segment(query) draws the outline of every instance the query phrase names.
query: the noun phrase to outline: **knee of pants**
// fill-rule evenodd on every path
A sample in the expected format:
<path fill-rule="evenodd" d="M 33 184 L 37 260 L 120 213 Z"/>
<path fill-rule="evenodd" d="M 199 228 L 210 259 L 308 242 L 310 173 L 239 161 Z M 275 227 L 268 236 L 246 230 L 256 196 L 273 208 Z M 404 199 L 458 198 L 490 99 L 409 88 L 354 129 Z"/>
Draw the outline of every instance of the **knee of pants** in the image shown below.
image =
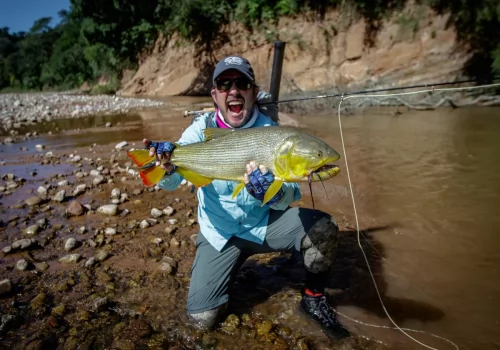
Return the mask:
<path fill-rule="evenodd" d="M 338 244 L 338 227 L 334 220 L 330 215 L 324 216 L 315 223 L 305 235 L 301 243 L 301 247 L 304 257 L 304 264 L 308 270 L 314 273 L 325 272 L 331 267 L 334 261 Z"/>
<path fill-rule="evenodd" d="M 227 303 L 214 309 L 205 311 L 198 313 L 187 313 L 190 319 L 196 327 L 202 330 L 210 330 L 214 328 L 221 319 L 225 312 L 226 311 Z"/>

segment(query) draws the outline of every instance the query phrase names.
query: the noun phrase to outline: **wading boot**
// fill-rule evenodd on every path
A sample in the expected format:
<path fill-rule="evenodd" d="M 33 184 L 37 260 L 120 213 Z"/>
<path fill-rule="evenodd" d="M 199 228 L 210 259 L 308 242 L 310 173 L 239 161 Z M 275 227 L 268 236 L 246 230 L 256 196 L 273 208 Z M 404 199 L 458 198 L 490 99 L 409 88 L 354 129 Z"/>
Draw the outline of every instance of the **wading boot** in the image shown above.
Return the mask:
<path fill-rule="evenodd" d="M 350 335 L 349 331 L 340 324 L 337 319 L 334 311 L 327 301 L 325 295 L 321 294 L 309 295 L 306 291 L 303 296 L 300 302 L 300 310 L 307 315 L 319 323 L 324 331 L 331 337 L 338 339 L 346 338 Z"/>

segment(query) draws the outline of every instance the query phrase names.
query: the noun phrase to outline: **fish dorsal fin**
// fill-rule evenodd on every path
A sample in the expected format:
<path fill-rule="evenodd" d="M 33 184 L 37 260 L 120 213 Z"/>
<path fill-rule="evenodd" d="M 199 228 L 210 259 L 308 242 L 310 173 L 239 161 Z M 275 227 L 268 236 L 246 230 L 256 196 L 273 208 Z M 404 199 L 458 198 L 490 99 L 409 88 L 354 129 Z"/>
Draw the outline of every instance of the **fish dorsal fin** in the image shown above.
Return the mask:
<path fill-rule="evenodd" d="M 234 132 L 234 130 L 232 129 L 212 128 L 207 128 L 203 130 L 205 141 L 208 141 L 222 137 Z"/>

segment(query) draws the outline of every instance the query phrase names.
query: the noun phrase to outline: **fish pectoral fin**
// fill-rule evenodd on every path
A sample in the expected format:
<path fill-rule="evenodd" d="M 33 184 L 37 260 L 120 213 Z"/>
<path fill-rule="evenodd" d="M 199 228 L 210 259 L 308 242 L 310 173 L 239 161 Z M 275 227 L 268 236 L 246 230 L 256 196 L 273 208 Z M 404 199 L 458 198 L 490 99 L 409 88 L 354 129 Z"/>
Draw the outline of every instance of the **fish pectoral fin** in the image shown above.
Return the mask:
<path fill-rule="evenodd" d="M 243 183 L 239 183 L 234 189 L 233 193 L 232 194 L 232 199 L 234 199 L 238 194 L 245 186 L 245 184 Z"/>
<path fill-rule="evenodd" d="M 203 130 L 204 136 L 204 141 L 208 141 L 221 137 L 225 136 L 233 132 L 235 132 L 231 129 L 211 128 L 206 128 Z"/>
<path fill-rule="evenodd" d="M 152 156 L 149 155 L 149 150 L 141 149 L 137 150 L 135 150 L 127 152 L 127 156 L 140 168 L 153 162 L 157 159 L 154 155 Z"/>
<path fill-rule="evenodd" d="M 283 185 L 283 181 L 279 180 L 275 180 L 271 185 L 266 192 L 263 200 L 262 205 L 263 206 L 271 199 L 273 198 Z"/>
<path fill-rule="evenodd" d="M 209 184 L 213 181 L 213 178 L 209 178 L 198 174 L 189 170 L 182 168 L 177 168 L 175 171 L 185 179 L 190 182 L 195 186 L 197 187 L 201 187 L 205 186 Z"/>
<path fill-rule="evenodd" d="M 140 176 L 144 185 L 148 187 L 155 185 L 160 182 L 161 178 L 162 179 L 166 172 L 166 170 L 161 167 L 154 167 L 152 168 L 148 168 L 139 172 Z"/>

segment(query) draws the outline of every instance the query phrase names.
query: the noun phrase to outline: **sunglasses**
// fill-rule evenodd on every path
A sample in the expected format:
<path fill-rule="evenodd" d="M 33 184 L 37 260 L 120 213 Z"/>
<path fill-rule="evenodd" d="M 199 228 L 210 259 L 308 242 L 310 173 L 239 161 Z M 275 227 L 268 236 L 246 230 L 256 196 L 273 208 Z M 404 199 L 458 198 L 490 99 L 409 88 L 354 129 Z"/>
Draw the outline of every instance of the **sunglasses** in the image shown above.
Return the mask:
<path fill-rule="evenodd" d="M 245 78 L 226 79 L 222 79 L 216 80 L 215 85 L 216 83 L 216 87 L 219 91 L 226 92 L 230 90 L 234 83 L 237 89 L 240 90 L 245 91 L 249 89 L 253 86 L 253 84 L 249 79 Z"/>

